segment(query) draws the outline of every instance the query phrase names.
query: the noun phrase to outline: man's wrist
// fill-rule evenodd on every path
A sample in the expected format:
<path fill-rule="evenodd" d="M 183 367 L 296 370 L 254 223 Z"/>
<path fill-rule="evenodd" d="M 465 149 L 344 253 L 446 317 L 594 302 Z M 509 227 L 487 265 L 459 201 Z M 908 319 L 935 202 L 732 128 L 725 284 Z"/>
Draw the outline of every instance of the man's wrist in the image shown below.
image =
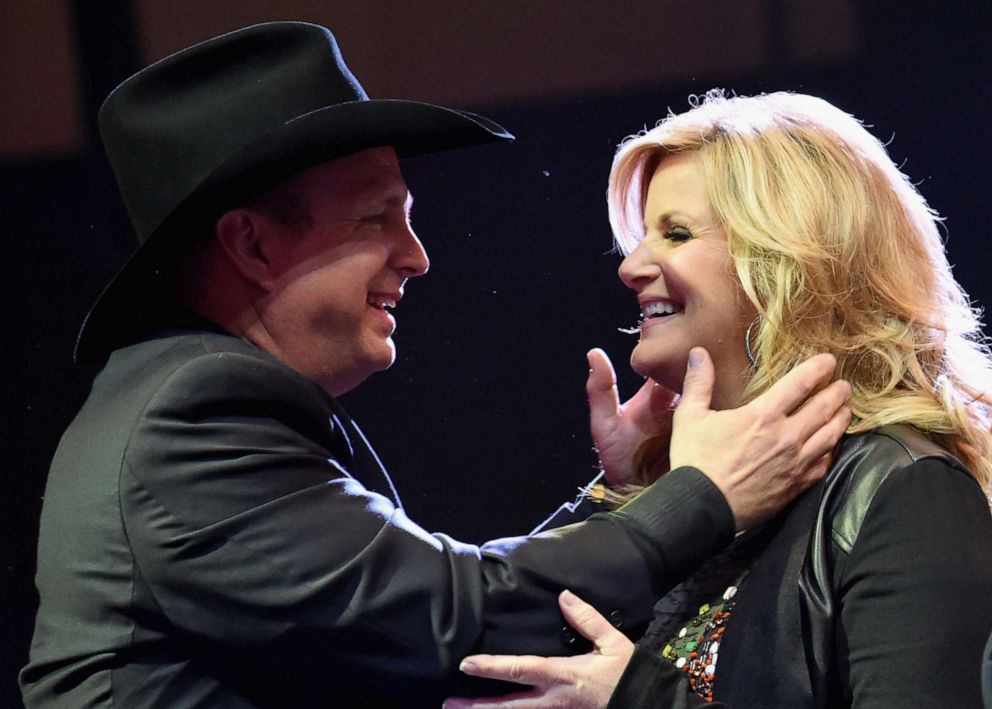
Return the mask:
<path fill-rule="evenodd" d="M 722 493 L 708 477 L 696 468 L 682 467 L 669 472 L 635 498 L 618 509 L 615 513 L 633 523 L 654 547 L 658 548 L 670 570 L 683 570 L 686 574 L 700 562 L 723 548 L 732 541 L 736 528 L 733 512 Z"/>

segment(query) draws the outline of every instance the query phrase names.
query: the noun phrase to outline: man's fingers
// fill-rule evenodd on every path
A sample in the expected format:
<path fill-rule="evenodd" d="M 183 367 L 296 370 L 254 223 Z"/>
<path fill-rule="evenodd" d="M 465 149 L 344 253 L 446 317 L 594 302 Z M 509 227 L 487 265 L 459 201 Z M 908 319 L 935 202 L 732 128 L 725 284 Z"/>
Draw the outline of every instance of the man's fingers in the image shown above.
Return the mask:
<path fill-rule="evenodd" d="M 541 699 L 542 693 L 538 690 L 529 690 L 525 691 L 493 697 L 469 699 L 471 698 L 448 698 L 443 702 L 442 709 L 535 709 L 542 706 Z"/>
<path fill-rule="evenodd" d="M 829 458 L 831 453 L 846 430 L 851 420 L 851 410 L 846 406 L 842 406 L 834 414 L 826 424 L 809 436 L 801 448 L 800 455 L 800 460 L 821 460 L 825 457 Z"/>
<path fill-rule="evenodd" d="M 813 484 L 827 473 L 832 463 L 832 452 L 828 452 L 821 456 L 812 464 L 807 469 L 806 474 L 809 484 Z"/>
<path fill-rule="evenodd" d="M 586 386 L 589 403 L 590 413 L 594 420 L 598 417 L 605 418 L 616 414 L 619 409 L 620 405 L 615 372 L 611 362 L 603 349 L 596 348 L 587 352 L 587 359 L 590 368 Z"/>
<path fill-rule="evenodd" d="M 712 392 L 715 376 L 713 364 L 708 352 L 703 347 L 694 347 L 690 350 L 688 365 L 684 379 L 681 399 L 679 403 L 679 409 L 684 413 L 691 410 L 709 411 L 712 398 Z"/>
<path fill-rule="evenodd" d="M 567 622 L 584 637 L 593 643 L 597 650 L 601 652 L 607 651 L 618 638 L 626 638 L 613 625 L 592 606 L 566 589 L 559 595 L 559 605 Z"/>
<path fill-rule="evenodd" d="M 798 427 L 799 440 L 807 440 L 828 423 L 832 421 L 835 415 L 845 404 L 851 395 L 851 386 L 846 380 L 839 380 L 832 383 L 806 401 L 791 417 L 791 423 Z"/>
<path fill-rule="evenodd" d="M 799 494 L 820 481 L 828 472 L 833 461 L 833 453 L 838 442 L 846 430 L 852 415 L 850 409 L 846 406 L 842 406 L 824 426 L 807 439 L 799 455 L 800 460 L 813 460 L 795 480 L 795 493 Z"/>
<path fill-rule="evenodd" d="M 836 366 L 836 358 L 830 353 L 821 353 L 811 357 L 796 367 L 783 377 L 752 403 L 763 402 L 772 409 L 790 414 L 801 405 L 818 385 L 832 374 Z"/>
<path fill-rule="evenodd" d="M 541 683 L 546 684 L 548 679 L 554 676 L 553 658 L 534 656 L 489 655 L 481 654 L 464 658 L 458 668 L 464 673 L 472 676 L 490 679 L 496 679 L 531 685 Z"/>
<path fill-rule="evenodd" d="M 559 603 L 567 621 L 595 645 L 599 651 L 576 657 L 556 657 L 477 655 L 464 658 L 460 667 L 463 672 L 473 676 L 531 685 L 533 689 L 506 696 L 475 699 L 451 698 L 443 705 L 448 709 L 495 709 L 499 707 L 518 709 L 534 709 L 551 706 L 586 707 L 605 707 L 634 649 L 633 643 L 619 632 L 591 606 L 567 590 L 559 595 Z"/>

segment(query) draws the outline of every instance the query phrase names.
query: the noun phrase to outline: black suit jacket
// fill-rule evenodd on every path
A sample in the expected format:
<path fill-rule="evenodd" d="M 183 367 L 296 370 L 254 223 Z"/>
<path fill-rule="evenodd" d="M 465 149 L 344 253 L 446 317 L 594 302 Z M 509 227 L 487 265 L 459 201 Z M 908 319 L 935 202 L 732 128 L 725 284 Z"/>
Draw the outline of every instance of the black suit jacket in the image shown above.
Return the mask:
<path fill-rule="evenodd" d="M 41 520 L 37 583 L 41 600 L 29 663 L 20 676 L 27 706 L 435 706 L 448 693 L 463 692 L 456 666 L 462 657 L 475 651 L 560 654 L 579 649 L 563 644 L 556 594 L 568 587 L 633 627 L 647 620 L 652 601 L 733 537 L 733 516 L 717 489 L 697 470 L 681 470 L 618 512 L 595 515 L 584 523 L 525 538 L 500 540 L 478 547 L 424 531 L 406 517 L 388 477 L 367 442 L 339 405 L 314 383 L 249 344 L 204 328 L 167 332 L 113 353 L 60 445 L 51 468 Z"/>

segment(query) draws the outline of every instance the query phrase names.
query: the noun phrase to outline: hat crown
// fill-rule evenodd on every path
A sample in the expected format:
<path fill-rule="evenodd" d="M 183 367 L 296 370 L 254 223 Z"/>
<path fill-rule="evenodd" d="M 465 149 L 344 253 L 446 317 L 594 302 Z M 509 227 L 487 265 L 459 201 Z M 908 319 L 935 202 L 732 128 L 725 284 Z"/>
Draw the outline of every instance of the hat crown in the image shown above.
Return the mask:
<path fill-rule="evenodd" d="M 332 32 L 321 26 L 299 22 L 276 22 L 252 26 L 213 38 L 164 58 L 123 82 L 104 102 L 99 117 L 102 140 L 139 240 L 144 240 L 220 163 L 274 130 L 303 115 L 336 104 L 369 100 L 367 95 L 344 61 Z"/>
<path fill-rule="evenodd" d="M 138 239 L 138 247 L 96 301 L 80 333 L 75 356 L 81 361 L 136 339 L 157 325 L 156 309 L 169 309 L 167 279 L 174 262 L 196 240 L 205 237 L 218 215 L 301 170 L 373 147 L 391 146 L 400 157 L 514 139 L 501 125 L 471 113 L 410 100 L 370 100 L 343 60 L 332 32 L 321 26 L 298 22 L 278 22 L 252 26 L 211 39 L 165 58 L 126 80 L 106 99 L 99 116 L 103 142 Z"/>

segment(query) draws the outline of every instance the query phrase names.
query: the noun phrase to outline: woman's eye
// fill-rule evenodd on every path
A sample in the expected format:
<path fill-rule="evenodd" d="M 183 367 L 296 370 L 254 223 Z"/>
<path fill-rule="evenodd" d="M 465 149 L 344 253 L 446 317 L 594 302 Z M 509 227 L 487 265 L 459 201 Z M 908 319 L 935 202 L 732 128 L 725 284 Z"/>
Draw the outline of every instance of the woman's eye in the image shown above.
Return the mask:
<path fill-rule="evenodd" d="M 665 238 L 675 242 L 682 242 L 687 241 L 692 238 L 691 232 L 685 227 L 676 226 L 669 229 L 665 232 Z"/>

